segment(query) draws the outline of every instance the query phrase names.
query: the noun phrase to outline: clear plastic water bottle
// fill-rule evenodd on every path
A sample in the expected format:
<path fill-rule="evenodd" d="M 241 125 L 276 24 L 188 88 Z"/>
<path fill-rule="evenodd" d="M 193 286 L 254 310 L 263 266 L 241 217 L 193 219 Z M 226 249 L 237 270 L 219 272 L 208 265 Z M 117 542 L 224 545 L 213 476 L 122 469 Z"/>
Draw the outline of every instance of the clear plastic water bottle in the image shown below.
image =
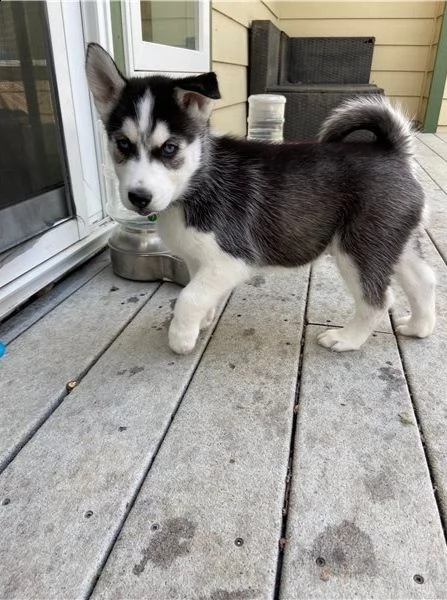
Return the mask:
<path fill-rule="evenodd" d="M 257 94 L 251 95 L 248 99 L 249 104 L 248 127 L 248 132 L 247 139 L 252 140 L 259 140 L 279 142 L 283 141 L 283 136 L 284 116 L 286 99 L 284 96 L 275 94 Z"/>

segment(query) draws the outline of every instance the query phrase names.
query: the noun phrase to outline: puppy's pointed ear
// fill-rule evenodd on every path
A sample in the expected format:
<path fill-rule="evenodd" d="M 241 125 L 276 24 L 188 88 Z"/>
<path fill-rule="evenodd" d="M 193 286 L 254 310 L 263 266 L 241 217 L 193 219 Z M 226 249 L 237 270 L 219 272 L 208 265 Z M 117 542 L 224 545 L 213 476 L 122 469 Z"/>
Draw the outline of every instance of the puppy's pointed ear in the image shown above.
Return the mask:
<path fill-rule="evenodd" d="M 211 114 L 215 99 L 221 99 L 216 74 L 212 72 L 194 77 L 190 77 L 182 79 L 176 81 L 175 96 L 180 107 L 194 117 L 202 121 L 207 122 Z"/>
<path fill-rule="evenodd" d="M 85 68 L 89 87 L 94 99 L 95 105 L 103 122 L 105 122 L 110 114 L 118 99 L 122 90 L 126 84 L 126 80 L 119 70 L 112 58 L 101 46 L 95 43 L 90 43 L 87 48 Z"/>

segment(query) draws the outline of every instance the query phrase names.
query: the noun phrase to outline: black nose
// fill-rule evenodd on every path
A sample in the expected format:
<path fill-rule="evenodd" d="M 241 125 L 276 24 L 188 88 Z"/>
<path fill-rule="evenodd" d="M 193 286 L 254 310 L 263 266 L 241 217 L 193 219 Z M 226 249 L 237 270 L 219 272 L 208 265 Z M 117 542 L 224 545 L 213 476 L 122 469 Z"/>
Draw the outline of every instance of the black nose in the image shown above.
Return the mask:
<path fill-rule="evenodd" d="M 129 192 L 128 195 L 129 201 L 137 208 L 141 210 L 147 207 L 150 203 L 152 199 L 152 194 L 144 190 L 140 189 L 138 189 Z"/>

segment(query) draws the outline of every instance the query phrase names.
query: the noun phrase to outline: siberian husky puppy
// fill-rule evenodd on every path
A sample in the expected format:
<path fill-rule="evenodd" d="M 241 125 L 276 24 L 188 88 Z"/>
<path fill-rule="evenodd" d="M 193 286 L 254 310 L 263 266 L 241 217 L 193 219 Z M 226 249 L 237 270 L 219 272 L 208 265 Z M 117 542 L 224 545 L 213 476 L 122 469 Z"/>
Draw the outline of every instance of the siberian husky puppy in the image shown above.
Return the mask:
<path fill-rule="evenodd" d="M 214 100 L 221 98 L 215 73 L 174 79 L 163 76 L 125 78 L 107 52 L 95 44 L 89 44 L 86 60 L 86 73 L 95 104 L 107 133 L 124 206 L 142 215 L 158 214 L 160 234 L 167 247 L 186 262 L 192 279 L 179 296 L 169 331 L 169 345 L 175 353 L 186 354 L 193 350 L 201 327 L 210 326 L 216 306 L 233 288 L 264 267 L 296 267 L 310 262 L 330 250 L 355 302 L 355 316 L 342 328 L 327 329 L 317 337 L 320 344 L 335 351 L 356 350 L 366 341 L 391 304 L 390 279 L 395 274 L 409 300 L 411 315 L 398 321 L 398 333 L 422 338 L 431 334 L 435 325 L 435 277 L 421 255 L 419 240 L 424 210 L 424 193 L 412 169 L 412 133 L 409 121 L 384 98 L 362 98 L 345 102 L 325 120 L 316 143 L 284 144 L 256 142 L 211 134 L 208 123 Z M 344 142 L 344 138 L 355 130 L 368 130 L 376 134 L 373 142 Z"/>

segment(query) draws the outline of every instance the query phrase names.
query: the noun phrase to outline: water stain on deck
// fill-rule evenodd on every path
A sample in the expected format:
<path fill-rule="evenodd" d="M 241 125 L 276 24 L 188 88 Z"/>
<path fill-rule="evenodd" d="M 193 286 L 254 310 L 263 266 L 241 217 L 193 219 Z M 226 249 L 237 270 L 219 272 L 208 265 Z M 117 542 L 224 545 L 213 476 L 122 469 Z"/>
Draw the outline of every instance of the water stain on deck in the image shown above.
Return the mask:
<path fill-rule="evenodd" d="M 153 538 L 147 547 L 141 550 L 143 557 L 140 562 L 134 565 L 133 573 L 139 577 L 150 560 L 157 568 L 168 569 L 176 559 L 190 553 L 190 545 L 195 533 L 196 524 L 185 518 L 174 518 L 168 520 L 162 524 L 161 528 L 153 533 Z"/>
<path fill-rule="evenodd" d="M 389 366 L 379 368 L 379 379 L 386 382 L 386 388 L 384 392 L 384 396 L 387 396 L 393 392 L 397 392 L 401 391 L 404 380 L 402 374 L 400 370 Z"/>
<path fill-rule="evenodd" d="M 365 487 L 372 500 L 375 502 L 380 503 L 394 498 L 393 479 L 391 475 L 387 471 L 383 470 L 376 475 L 371 477 L 364 477 L 364 483 Z"/>
<path fill-rule="evenodd" d="M 346 576 L 367 575 L 371 576 L 375 574 L 377 569 L 376 560 L 372 542 L 369 536 L 350 521 L 345 520 L 337 526 L 327 526 L 315 540 L 312 551 L 312 556 L 316 559 L 320 559 L 323 565 L 327 566 L 332 574 Z"/>
<path fill-rule="evenodd" d="M 145 367 L 135 366 L 129 369 L 129 375 L 131 376 L 143 371 Z"/>
<path fill-rule="evenodd" d="M 143 371 L 145 367 L 141 366 L 134 366 L 128 369 L 126 369 L 120 370 L 116 372 L 116 375 L 121 376 L 127 373 L 128 371 L 130 377 L 134 375 Z"/>
<path fill-rule="evenodd" d="M 255 287 L 260 287 L 264 285 L 266 281 L 264 277 L 262 276 L 256 276 L 247 281 L 248 285 Z"/>

